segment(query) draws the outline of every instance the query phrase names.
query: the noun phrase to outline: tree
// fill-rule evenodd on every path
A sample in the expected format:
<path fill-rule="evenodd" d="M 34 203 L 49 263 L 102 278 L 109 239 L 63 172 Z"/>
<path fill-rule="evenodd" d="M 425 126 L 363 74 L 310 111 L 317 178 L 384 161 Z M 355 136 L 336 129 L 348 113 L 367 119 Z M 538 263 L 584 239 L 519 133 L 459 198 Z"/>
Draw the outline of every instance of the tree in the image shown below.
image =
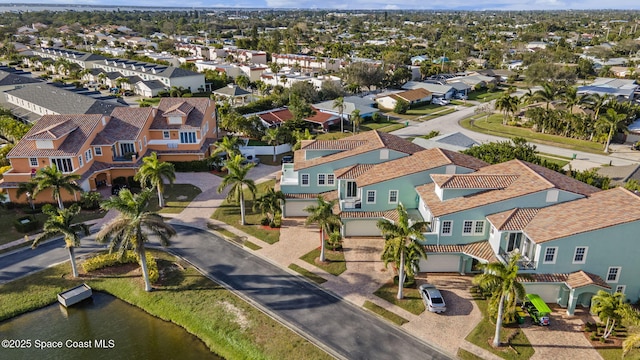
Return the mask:
<path fill-rule="evenodd" d="M 410 225 L 408 215 L 406 210 L 402 204 L 397 206 L 398 217 L 398 221 L 394 223 L 388 220 L 384 219 L 378 221 L 377 226 L 380 230 L 385 240 L 383 252 L 381 257 L 386 267 L 392 261 L 398 269 L 398 288 L 397 299 L 403 299 L 403 291 L 405 279 L 405 272 L 410 276 L 414 275 L 414 266 L 406 266 L 407 264 L 412 265 L 417 265 L 414 258 L 410 259 L 407 255 L 409 253 L 417 254 L 423 258 L 427 258 L 423 246 L 416 241 L 423 238 L 422 232 L 426 229 L 428 223 L 421 221 L 416 222 Z"/>
<path fill-rule="evenodd" d="M 606 113 L 597 120 L 597 124 L 601 125 L 608 129 L 608 133 L 605 146 L 604 152 L 608 154 L 610 143 L 615 131 L 620 127 L 627 118 L 626 114 L 620 114 L 613 109 L 609 108 Z"/>
<path fill-rule="evenodd" d="M 252 196 L 254 196 L 257 190 L 254 181 L 247 177 L 249 170 L 253 168 L 256 164 L 252 163 L 248 163 L 244 165 L 242 163 L 244 159 L 241 154 L 236 154 L 235 156 L 227 161 L 225 166 L 228 172 L 225 176 L 216 191 L 220 193 L 229 186 L 232 186 L 227 196 L 227 201 L 238 201 L 240 205 L 241 215 L 241 225 L 245 225 L 245 214 L 244 191 L 244 186 L 246 186 Z"/>
<path fill-rule="evenodd" d="M 462 153 L 478 158 L 490 164 L 495 164 L 500 163 L 514 159 L 517 159 L 537 164 L 539 164 L 540 160 L 537 154 L 536 146 L 527 143 L 526 139 L 522 138 L 514 138 L 510 141 L 501 141 L 482 144 L 463 151 Z"/>
<path fill-rule="evenodd" d="M 145 250 L 145 244 L 149 239 L 149 235 L 156 235 L 163 246 L 168 246 L 170 238 L 176 234 L 175 229 L 164 221 L 163 217 L 156 213 L 148 211 L 148 205 L 152 192 L 147 189 L 138 194 L 133 194 L 127 189 L 122 189 L 117 196 L 113 196 L 100 205 L 106 211 L 113 209 L 119 212 L 118 216 L 103 227 L 96 235 L 96 241 L 103 243 L 109 241 L 109 251 L 113 252 L 117 247 L 120 256 L 123 256 L 126 250 L 133 250 L 138 256 L 142 270 L 146 291 L 152 291 L 150 282 Z"/>
<path fill-rule="evenodd" d="M 54 200 L 57 201 L 59 209 L 64 209 L 64 205 L 62 199 L 61 190 L 64 190 L 72 194 L 83 190 L 75 182 L 80 179 L 80 175 L 74 174 L 64 174 L 62 171 L 58 170 L 55 164 L 46 167 L 38 170 L 32 181 L 37 184 L 33 193 L 33 197 L 45 189 L 51 189 Z"/>
<path fill-rule="evenodd" d="M 276 191 L 272 188 L 269 188 L 265 194 L 256 199 L 253 206 L 254 210 L 258 210 L 264 215 L 266 215 L 270 223 L 272 223 L 279 213 L 281 215 L 281 201 L 285 201 L 285 195 L 280 191 Z"/>
<path fill-rule="evenodd" d="M 242 88 L 245 89 L 247 88 L 250 82 L 250 79 L 245 75 L 240 75 L 235 78 L 235 80 L 236 84 Z"/>
<path fill-rule="evenodd" d="M 397 99 L 396 103 L 394 107 L 393 111 L 398 114 L 404 114 L 409 110 L 409 106 L 410 107 L 408 102 L 402 99 Z"/>
<path fill-rule="evenodd" d="M 239 138 L 234 136 L 226 136 L 221 139 L 223 140 L 216 144 L 216 149 L 212 153 L 212 157 L 215 157 L 222 153 L 226 153 L 227 160 L 231 159 L 240 153 L 240 149 Z"/>
<path fill-rule="evenodd" d="M 558 86 L 554 84 L 549 82 L 542 83 L 542 89 L 538 90 L 533 93 L 533 100 L 537 101 L 541 101 L 546 103 L 546 110 L 549 110 L 549 106 L 551 102 L 557 99 L 564 91 Z"/>
<path fill-rule="evenodd" d="M 309 213 L 309 215 L 305 221 L 306 225 L 317 223 L 320 229 L 321 250 L 319 260 L 322 262 L 326 261 L 325 252 L 325 234 L 329 234 L 333 232 L 334 228 L 340 227 L 342 224 L 339 216 L 333 213 L 333 208 L 336 204 L 337 200 L 326 201 L 318 194 L 317 201 L 317 205 L 310 205 L 303 209 L 305 211 Z"/>
<path fill-rule="evenodd" d="M 496 98 L 495 104 L 495 108 L 502 111 L 504 115 L 503 121 L 503 125 L 506 125 L 509 113 L 513 113 L 512 114 L 516 112 L 518 108 L 519 98 L 505 94 L 497 99 Z"/>
<path fill-rule="evenodd" d="M 353 125 L 353 132 L 356 133 L 359 131 L 359 127 L 361 122 L 362 122 L 362 118 L 360 115 L 360 110 L 356 109 L 354 110 L 353 110 L 350 116 L 351 121 Z"/>
<path fill-rule="evenodd" d="M 507 264 L 496 262 L 479 265 L 480 269 L 485 270 L 483 274 L 478 275 L 474 278 L 474 282 L 482 288 L 491 292 L 491 303 L 493 307 L 497 304 L 496 328 L 492 346 L 500 346 L 500 334 L 506 308 L 511 312 L 515 311 L 516 301 L 525 297 L 526 293 L 523 285 L 518 282 L 518 261 L 520 258 L 520 254 L 516 252 L 511 257 Z"/>
<path fill-rule="evenodd" d="M 290 93 L 290 99 L 288 107 L 294 117 L 293 120 L 297 120 L 300 121 L 305 119 L 316 114 L 312 107 L 308 104 L 306 100 L 294 93 Z"/>
<path fill-rule="evenodd" d="M 37 185 L 35 182 L 31 181 L 27 182 L 24 182 L 19 184 L 16 195 L 19 198 L 22 194 L 26 194 L 27 199 L 31 208 L 35 210 L 34 200 L 35 198 L 34 194 L 36 189 Z"/>
<path fill-rule="evenodd" d="M 175 180 L 175 169 L 172 163 L 159 161 L 156 151 L 149 156 L 145 157 L 142 164 L 134 178 L 144 187 L 148 184 L 157 189 L 158 199 L 158 204 L 162 209 L 165 205 L 163 196 L 165 180 L 172 184 Z"/>
<path fill-rule="evenodd" d="M 269 145 L 273 146 L 273 161 L 275 164 L 276 160 L 276 146 L 280 144 L 282 140 L 282 136 L 280 130 L 280 128 L 276 127 L 267 129 L 261 140 L 265 142 Z"/>
<path fill-rule="evenodd" d="M 344 103 L 344 99 L 343 97 L 339 97 L 334 100 L 333 104 L 333 108 L 337 108 L 339 112 L 340 120 L 340 132 L 344 134 L 344 129 L 343 125 L 344 119 L 343 121 Z"/>
<path fill-rule="evenodd" d="M 607 339 L 611 334 L 615 327 L 616 323 L 620 321 L 621 319 L 620 311 L 624 302 L 624 294 L 619 292 L 611 293 L 601 290 L 599 290 L 597 294 L 593 296 L 591 309 L 600 319 L 602 321 L 606 320 L 604 332 L 602 338 Z"/>
<path fill-rule="evenodd" d="M 74 248 L 80 245 L 81 233 L 85 236 L 90 234 L 89 228 L 85 223 L 73 224 L 74 217 L 81 211 L 79 205 L 73 204 L 69 209 L 55 209 L 52 205 L 48 204 L 42 208 L 43 213 L 49 216 L 44 225 L 43 232 L 39 236 L 35 238 L 32 244 L 32 248 L 36 248 L 42 241 L 47 240 L 62 235 L 65 245 L 69 253 L 70 261 L 72 269 L 73 277 L 78 277 L 78 273 L 75 259 Z"/>

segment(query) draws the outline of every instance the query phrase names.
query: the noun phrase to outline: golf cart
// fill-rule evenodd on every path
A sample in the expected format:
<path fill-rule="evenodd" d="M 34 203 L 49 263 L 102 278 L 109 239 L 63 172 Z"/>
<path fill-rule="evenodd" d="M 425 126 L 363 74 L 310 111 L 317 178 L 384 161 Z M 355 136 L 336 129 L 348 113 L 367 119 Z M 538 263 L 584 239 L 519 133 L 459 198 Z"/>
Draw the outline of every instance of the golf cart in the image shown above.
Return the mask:
<path fill-rule="evenodd" d="M 542 300 L 539 295 L 535 294 L 527 294 L 524 301 L 522 305 L 522 309 L 527 311 L 533 320 L 534 324 L 544 326 L 548 326 L 550 323 L 550 315 L 551 311 L 547 304 Z"/>

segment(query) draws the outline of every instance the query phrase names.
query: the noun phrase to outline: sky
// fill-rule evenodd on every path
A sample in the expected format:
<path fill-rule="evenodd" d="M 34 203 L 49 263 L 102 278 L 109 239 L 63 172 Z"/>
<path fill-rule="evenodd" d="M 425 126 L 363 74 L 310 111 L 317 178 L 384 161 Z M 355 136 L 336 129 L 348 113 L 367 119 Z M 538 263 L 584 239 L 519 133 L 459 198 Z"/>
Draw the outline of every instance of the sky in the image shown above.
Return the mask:
<path fill-rule="evenodd" d="M 342 10 L 357 9 L 392 10 L 397 9 L 452 10 L 556 10 L 579 9 L 627 9 L 640 10 L 640 1 L 636 0 L 510 0 L 455 0 L 439 1 L 417 0 L 325 0 L 320 2 L 316 0 L 193 0 L 187 1 L 179 0 L 53 0 L 0 0 L 0 4 L 15 3 L 60 4 L 81 4 L 123 6 L 152 6 L 183 7 L 187 6 L 192 7 L 260 8 L 323 9 L 338 9 Z"/>

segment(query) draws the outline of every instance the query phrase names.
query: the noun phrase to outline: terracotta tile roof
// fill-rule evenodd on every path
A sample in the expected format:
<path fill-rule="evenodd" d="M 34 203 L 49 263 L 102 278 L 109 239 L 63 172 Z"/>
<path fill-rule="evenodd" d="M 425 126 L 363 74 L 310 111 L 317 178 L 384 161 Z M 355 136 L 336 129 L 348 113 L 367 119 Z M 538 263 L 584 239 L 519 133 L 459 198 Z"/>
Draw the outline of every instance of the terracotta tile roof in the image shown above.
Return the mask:
<path fill-rule="evenodd" d="M 347 138 L 338 140 L 314 140 L 307 143 L 303 143 L 303 147 L 296 152 L 294 167 L 296 171 L 318 165 L 350 157 L 371 151 L 385 148 L 408 154 L 412 154 L 425 149 L 409 141 L 394 135 L 373 130 L 373 131 L 364 132 Z M 305 160 L 305 150 L 343 150 L 326 156 Z"/>
<path fill-rule="evenodd" d="M 308 193 L 288 194 L 290 193 L 285 194 L 285 198 L 288 199 L 317 199 L 318 195 L 322 196 L 325 201 L 329 201 L 334 200 L 338 198 L 337 190 L 333 190 L 331 191 L 320 193 Z"/>
<path fill-rule="evenodd" d="M 476 170 L 488 164 L 471 156 L 462 154 L 447 150 L 436 148 L 422 150 L 409 156 L 397 159 L 374 165 L 369 172 L 361 174 L 355 179 L 358 186 L 361 187 L 428 170 L 448 165 L 456 165 Z"/>
<path fill-rule="evenodd" d="M 29 135 L 28 140 L 53 140 L 58 139 L 67 134 L 78 128 L 78 124 L 70 120 L 57 123 L 52 125 L 36 133 Z"/>
<path fill-rule="evenodd" d="M 529 274 L 517 277 L 519 282 L 530 283 L 538 282 L 545 283 L 565 283 L 570 288 L 574 289 L 586 286 L 593 285 L 607 289 L 611 289 L 611 286 L 606 283 L 602 278 L 596 275 L 581 270 L 568 274 Z"/>
<path fill-rule="evenodd" d="M 440 216 L 470 209 L 546 190 L 555 188 L 587 196 L 600 191 L 601 190 L 564 175 L 542 167 L 519 160 L 513 160 L 506 162 L 484 167 L 474 173 L 464 175 L 467 177 L 493 175 L 514 175 L 518 177 L 506 187 L 494 190 L 480 191 L 472 194 L 443 201 L 436 195 L 434 183 L 417 186 L 416 190 L 434 216 Z"/>
<path fill-rule="evenodd" d="M 45 115 L 32 127 L 7 155 L 7 158 L 24 157 L 44 157 L 67 156 L 76 156 L 92 133 L 93 133 L 104 115 L 98 114 L 77 114 L 75 115 Z M 32 135 L 37 134 L 46 129 L 54 127 L 63 123 L 66 128 L 71 128 L 75 127 L 64 140 L 58 149 L 40 149 L 36 148 L 36 140 L 30 140 Z"/>
<path fill-rule="evenodd" d="M 356 164 L 356 165 L 345 167 L 334 171 L 334 176 L 335 174 L 336 179 L 354 179 L 363 174 L 367 172 L 374 167 L 374 164 Z"/>
<path fill-rule="evenodd" d="M 462 253 L 473 257 L 477 259 L 489 262 L 489 263 L 498 261 L 488 241 L 481 241 L 467 244 L 451 245 L 440 245 L 430 244 L 424 246 L 425 252 L 430 253 Z"/>
<path fill-rule="evenodd" d="M 541 209 L 523 230 L 529 238 L 538 244 L 544 242 L 558 239 L 577 234 L 601 229 L 626 223 L 640 221 L 640 197 L 624 188 L 619 187 L 598 192 L 586 198 L 558 204 Z"/>
<path fill-rule="evenodd" d="M 486 218 L 500 231 L 522 231 L 535 216 L 540 209 L 536 208 L 517 208 L 490 215 Z"/>
<path fill-rule="evenodd" d="M 158 110 L 151 125 L 150 129 L 196 129 L 202 127 L 205 112 L 209 106 L 214 106 L 214 103 L 210 100 L 206 98 L 162 98 L 158 106 Z M 186 111 L 190 106 L 194 106 L 188 113 L 187 119 L 184 124 L 167 124 L 167 120 L 163 115 L 167 112 L 171 112 L 180 110 L 181 111 Z"/>
<path fill-rule="evenodd" d="M 264 121 L 272 125 L 277 125 L 282 123 L 293 118 L 293 114 L 287 109 L 282 109 L 280 110 L 272 111 L 256 115 Z"/>
<path fill-rule="evenodd" d="M 359 211 L 349 211 L 338 213 L 339 217 L 346 219 L 371 219 L 382 218 L 387 219 L 391 221 L 396 222 L 399 220 L 399 216 L 397 210 L 393 209 L 394 210 L 380 211 L 365 211 L 367 212 Z M 337 213 L 335 210 L 334 208 L 334 213 Z"/>
<path fill-rule="evenodd" d="M 186 116 L 192 111 L 194 107 L 193 105 L 186 102 L 181 102 L 172 106 L 166 110 L 163 114 L 164 117 L 175 116 L 175 115 L 182 116 Z"/>
<path fill-rule="evenodd" d="M 92 140 L 92 145 L 111 145 L 118 141 L 127 140 L 133 140 L 137 139 L 152 113 L 152 108 L 149 107 L 145 108 L 119 108 L 115 109 L 110 120 L 102 131 Z"/>
<path fill-rule="evenodd" d="M 338 117 L 334 115 L 328 113 L 322 112 L 317 109 L 313 107 L 312 108 L 315 113 L 311 116 L 310 116 L 304 119 L 307 121 L 312 122 L 320 124 L 323 124 L 334 119 L 337 119 Z"/>
<path fill-rule="evenodd" d="M 464 189 L 502 189 L 507 187 L 517 179 L 519 175 L 488 175 L 466 174 L 454 174 L 450 175 L 444 174 L 433 174 L 431 175 L 433 182 L 441 188 Z"/>

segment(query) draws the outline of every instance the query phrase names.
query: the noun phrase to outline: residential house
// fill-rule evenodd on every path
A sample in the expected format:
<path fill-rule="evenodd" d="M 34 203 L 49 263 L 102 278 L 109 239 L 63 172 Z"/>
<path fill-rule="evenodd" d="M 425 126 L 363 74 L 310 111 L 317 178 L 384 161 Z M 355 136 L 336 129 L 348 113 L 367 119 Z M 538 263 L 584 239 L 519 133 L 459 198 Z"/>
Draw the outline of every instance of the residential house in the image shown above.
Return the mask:
<path fill-rule="evenodd" d="M 281 126 L 286 121 L 293 119 L 294 117 L 290 110 L 286 108 L 279 108 L 270 110 L 244 115 L 248 117 L 253 116 L 258 116 L 265 127 L 270 128 Z M 305 118 L 304 120 L 312 124 L 316 128 L 322 131 L 328 131 L 330 126 L 339 123 L 339 116 L 321 111 L 312 106 L 314 114 Z"/>
<path fill-rule="evenodd" d="M 378 97 L 375 100 L 378 104 L 380 108 L 390 109 L 394 109 L 398 101 L 400 100 L 404 101 L 409 104 L 409 107 L 419 104 L 426 103 L 430 103 L 432 96 L 431 92 L 422 88 L 417 89 L 403 91 L 391 94 Z"/>
<path fill-rule="evenodd" d="M 598 94 L 602 96 L 607 95 L 611 95 L 620 100 L 633 100 L 636 92 L 640 87 L 635 80 L 631 79 L 601 78 L 597 78 L 589 85 L 579 86 L 577 90 L 578 94 Z"/>
<path fill-rule="evenodd" d="M 470 148 L 479 145 L 479 143 L 460 132 L 455 132 L 436 136 L 429 139 L 425 139 L 417 136 L 412 142 L 427 149 L 434 148 L 439 148 L 459 152 Z"/>
<path fill-rule="evenodd" d="M 272 61 L 278 64 L 285 66 L 298 68 L 302 70 L 314 72 L 327 71 L 337 71 L 340 69 L 341 59 L 337 59 L 325 57 L 319 57 L 306 55 L 288 54 L 274 54 L 272 56 Z"/>
<path fill-rule="evenodd" d="M 33 54 L 41 57 L 42 58 L 49 58 L 54 60 L 64 59 L 77 64 L 83 69 L 90 69 L 94 67 L 94 64 L 104 61 L 106 57 L 96 54 L 61 48 L 53 48 L 42 47 L 42 48 L 33 50 Z"/>
<path fill-rule="evenodd" d="M 433 97 L 441 98 L 446 99 L 451 99 L 457 90 L 452 86 L 448 84 L 446 85 L 422 82 L 409 81 L 402 86 L 402 89 L 411 90 L 421 88 L 431 92 Z"/>
<path fill-rule="evenodd" d="M 362 118 L 367 118 L 373 116 L 374 113 L 379 112 L 378 108 L 374 107 L 375 101 L 355 96 L 344 97 L 342 115 L 343 119 L 350 119 L 350 115 L 356 110 L 358 110 Z M 340 116 L 340 109 L 334 106 L 334 100 L 330 100 L 318 103 L 312 105 L 314 107 L 323 112 L 335 115 Z"/>

